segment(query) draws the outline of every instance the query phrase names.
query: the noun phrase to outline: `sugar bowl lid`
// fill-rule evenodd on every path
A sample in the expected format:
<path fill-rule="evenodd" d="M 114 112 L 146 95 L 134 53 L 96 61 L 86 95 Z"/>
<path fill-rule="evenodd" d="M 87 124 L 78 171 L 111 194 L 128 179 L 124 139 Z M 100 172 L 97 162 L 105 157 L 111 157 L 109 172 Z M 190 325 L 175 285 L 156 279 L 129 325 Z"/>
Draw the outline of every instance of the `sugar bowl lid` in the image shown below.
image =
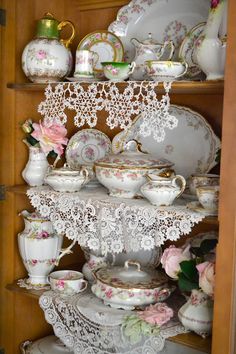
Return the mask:
<path fill-rule="evenodd" d="M 80 175 L 80 171 L 78 170 L 74 170 L 66 163 L 60 168 L 51 168 L 48 173 L 48 175 L 63 176 L 76 176 Z"/>
<path fill-rule="evenodd" d="M 116 288 L 131 289 L 153 289 L 167 283 L 168 279 L 166 275 L 159 271 L 153 269 L 145 268 L 141 268 L 139 263 L 128 259 L 125 263 L 124 267 L 113 266 L 102 268 L 95 272 L 96 279 L 105 284 Z"/>
<path fill-rule="evenodd" d="M 173 166 L 173 163 L 165 159 L 161 158 L 157 158 L 146 152 L 142 151 L 142 147 L 141 143 L 140 143 L 135 140 L 131 140 L 125 144 L 124 151 L 119 154 L 111 154 L 107 155 L 103 158 L 96 161 L 95 166 L 107 167 L 122 168 L 137 168 L 142 169 L 165 168 Z"/>

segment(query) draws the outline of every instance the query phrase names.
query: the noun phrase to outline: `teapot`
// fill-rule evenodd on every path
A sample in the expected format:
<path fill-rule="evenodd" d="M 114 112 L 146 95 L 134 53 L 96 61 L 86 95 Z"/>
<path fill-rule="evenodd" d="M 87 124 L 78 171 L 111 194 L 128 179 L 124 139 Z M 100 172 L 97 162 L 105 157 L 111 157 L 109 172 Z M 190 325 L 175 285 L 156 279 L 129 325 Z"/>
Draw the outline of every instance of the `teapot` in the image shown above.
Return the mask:
<path fill-rule="evenodd" d="M 60 22 L 54 18 L 52 14 L 46 13 L 43 18 L 38 21 L 37 25 L 36 38 L 29 42 L 23 50 L 22 59 L 22 68 L 25 74 L 29 79 L 31 81 L 37 83 L 45 83 L 58 81 L 71 73 L 72 65 L 72 55 L 69 49 L 69 47 L 75 35 L 75 30 L 73 24 L 69 21 L 64 21 Z M 69 39 L 59 39 L 59 32 L 67 25 L 71 27 L 72 33 Z"/>
<path fill-rule="evenodd" d="M 142 42 L 135 38 L 131 38 L 131 42 L 135 47 L 135 56 L 134 61 L 136 65 L 131 78 L 134 80 L 149 80 L 146 75 L 145 66 L 145 61 L 152 60 L 158 60 L 162 58 L 164 60 L 170 60 L 174 53 L 175 47 L 172 41 L 166 41 L 162 44 L 154 40 L 151 33 L 149 33 L 148 38 Z"/>
<path fill-rule="evenodd" d="M 168 206 L 172 204 L 174 200 L 180 196 L 183 192 L 186 186 L 186 182 L 183 176 L 179 175 L 171 176 L 167 175 L 163 176 L 152 174 L 147 175 L 148 182 L 142 185 L 140 189 L 142 193 L 150 202 L 152 204 L 156 206 Z M 181 183 L 176 183 L 179 181 Z"/>

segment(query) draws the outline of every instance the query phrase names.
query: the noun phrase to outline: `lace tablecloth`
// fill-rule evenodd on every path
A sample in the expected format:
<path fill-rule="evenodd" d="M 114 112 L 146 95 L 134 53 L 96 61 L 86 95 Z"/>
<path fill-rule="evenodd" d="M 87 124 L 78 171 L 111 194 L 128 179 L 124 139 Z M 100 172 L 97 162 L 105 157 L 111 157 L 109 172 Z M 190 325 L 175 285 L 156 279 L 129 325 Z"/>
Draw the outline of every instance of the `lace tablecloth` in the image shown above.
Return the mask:
<path fill-rule="evenodd" d="M 77 240 L 80 245 L 95 251 L 100 250 L 102 254 L 113 253 L 111 254 L 119 253 L 123 251 L 128 251 L 150 250 L 163 244 L 167 240 L 175 241 L 182 235 L 190 233 L 193 226 L 204 218 L 204 215 L 187 209 L 185 201 L 180 199 L 174 205 L 167 207 L 156 207 L 152 205 L 145 199 L 126 199 L 111 197 L 107 194 L 107 190 L 103 187 L 93 188 L 85 188 L 78 192 L 74 193 L 64 193 L 56 192 L 47 186 L 30 188 L 27 193 L 32 205 L 39 211 L 42 216 L 47 217 L 51 220 L 56 231 L 65 235 L 72 240 Z"/>
<path fill-rule="evenodd" d="M 175 314 L 171 321 L 162 327 L 158 335 L 144 336 L 135 344 L 131 344 L 128 337 L 125 337 L 122 331 L 121 326 L 125 316 L 130 315 L 132 311 L 114 309 L 104 305 L 102 301 L 94 296 L 88 289 L 86 293 L 66 297 L 55 292 L 51 291 L 45 292 L 40 298 L 40 305 L 44 312 L 46 320 L 53 328 L 56 336 L 58 336 L 66 346 L 73 350 L 75 354 L 107 354 L 112 353 L 147 354 L 155 354 L 163 349 L 166 338 L 182 333 L 188 332 L 180 323 L 177 318 L 177 312 L 184 300 L 173 294 L 167 302 L 173 309 Z"/>

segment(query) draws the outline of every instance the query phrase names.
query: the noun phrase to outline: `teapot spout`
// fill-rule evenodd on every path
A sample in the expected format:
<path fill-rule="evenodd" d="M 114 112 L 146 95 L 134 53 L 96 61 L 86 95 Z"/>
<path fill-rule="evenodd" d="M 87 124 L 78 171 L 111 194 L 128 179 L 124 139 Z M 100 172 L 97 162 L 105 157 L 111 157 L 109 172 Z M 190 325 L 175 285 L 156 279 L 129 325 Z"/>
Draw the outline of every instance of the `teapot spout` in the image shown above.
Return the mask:
<path fill-rule="evenodd" d="M 24 210 L 20 212 L 19 213 L 18 215 L 23 217 L 24 218 L 29 217 L 30 213 L 26 210 Z"/>
<path fill-rule="evenodd" d="M 131 38 L 130 41 L 135 47 L 136 47 L 142 44 L 139 40 L 135 38 Z"/>

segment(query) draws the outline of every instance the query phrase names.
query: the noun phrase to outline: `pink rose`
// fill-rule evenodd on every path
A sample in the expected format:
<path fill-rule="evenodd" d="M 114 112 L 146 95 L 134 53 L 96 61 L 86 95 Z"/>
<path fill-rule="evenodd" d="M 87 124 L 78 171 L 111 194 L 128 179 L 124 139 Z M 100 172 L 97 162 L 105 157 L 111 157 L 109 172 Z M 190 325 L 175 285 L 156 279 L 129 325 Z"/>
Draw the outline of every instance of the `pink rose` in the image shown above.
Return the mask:
<path fill-rule="evenodd" d="M 45 59 L 47 55 L 46 51 L 42 50 L 39 50 L 36 54 L 39 60 L 40 59 Z"/>
<path fill-rule="evenodd" d="M 172 309 L 168 307 L 165 303 L 156 303 L 155 305 L 151 305 L 146 308 L 145 310 L 138 313 L 138 316 L 145 321 L 153 325 L 158 325 L 160 326 L 169 321 L 173 315 L 174 314 Z"/>
<path fill-rule="evenodd" d="M 37 123 L 33 123 L 34 132 L 31 134 L 35 139 L 39 141 L 40 145 L 41 148 L 44 153 L 50 153 L 48 152 L 53 151 L 56 153 L 60 156 L 62 155 L 64 149 L 62 145 L 66 145 L 68 141 L 66 137 L 67 132 L 66 128 L 62 125 L 56 124 L 51 124 L 53 125 L 46 127 L 40 120 L 39 124 Z"/>
<path fill-rule="evenodd" d="M 197 265 L 196 267 L 199 273 L 199 285 L 200 287 L 203 291 L 205 293 L 208 295 L 213 297 L 214 292 L 215 274 L 215 264 L 207 261 Z"/>
<path fill-rule="evenodd" d="M 211 0 L 211 8 L 216 8 L 218 5 L 220 1 L 221 0 Z"/>
<path fill-rule="evenodd" d="M 165 249 L 161 258 L 161 263 L 167 275 L 174 279 L 178 279 L 178 274 L 180 271 L 180 263 L 185 260 L 189 260 L 191 259 L 191 255 L 189 251 L 190 245 L 188 245 L 185 249 L 179 248 L 174 247 L 176 246 L 171 245 L 169 248 Z"/>

